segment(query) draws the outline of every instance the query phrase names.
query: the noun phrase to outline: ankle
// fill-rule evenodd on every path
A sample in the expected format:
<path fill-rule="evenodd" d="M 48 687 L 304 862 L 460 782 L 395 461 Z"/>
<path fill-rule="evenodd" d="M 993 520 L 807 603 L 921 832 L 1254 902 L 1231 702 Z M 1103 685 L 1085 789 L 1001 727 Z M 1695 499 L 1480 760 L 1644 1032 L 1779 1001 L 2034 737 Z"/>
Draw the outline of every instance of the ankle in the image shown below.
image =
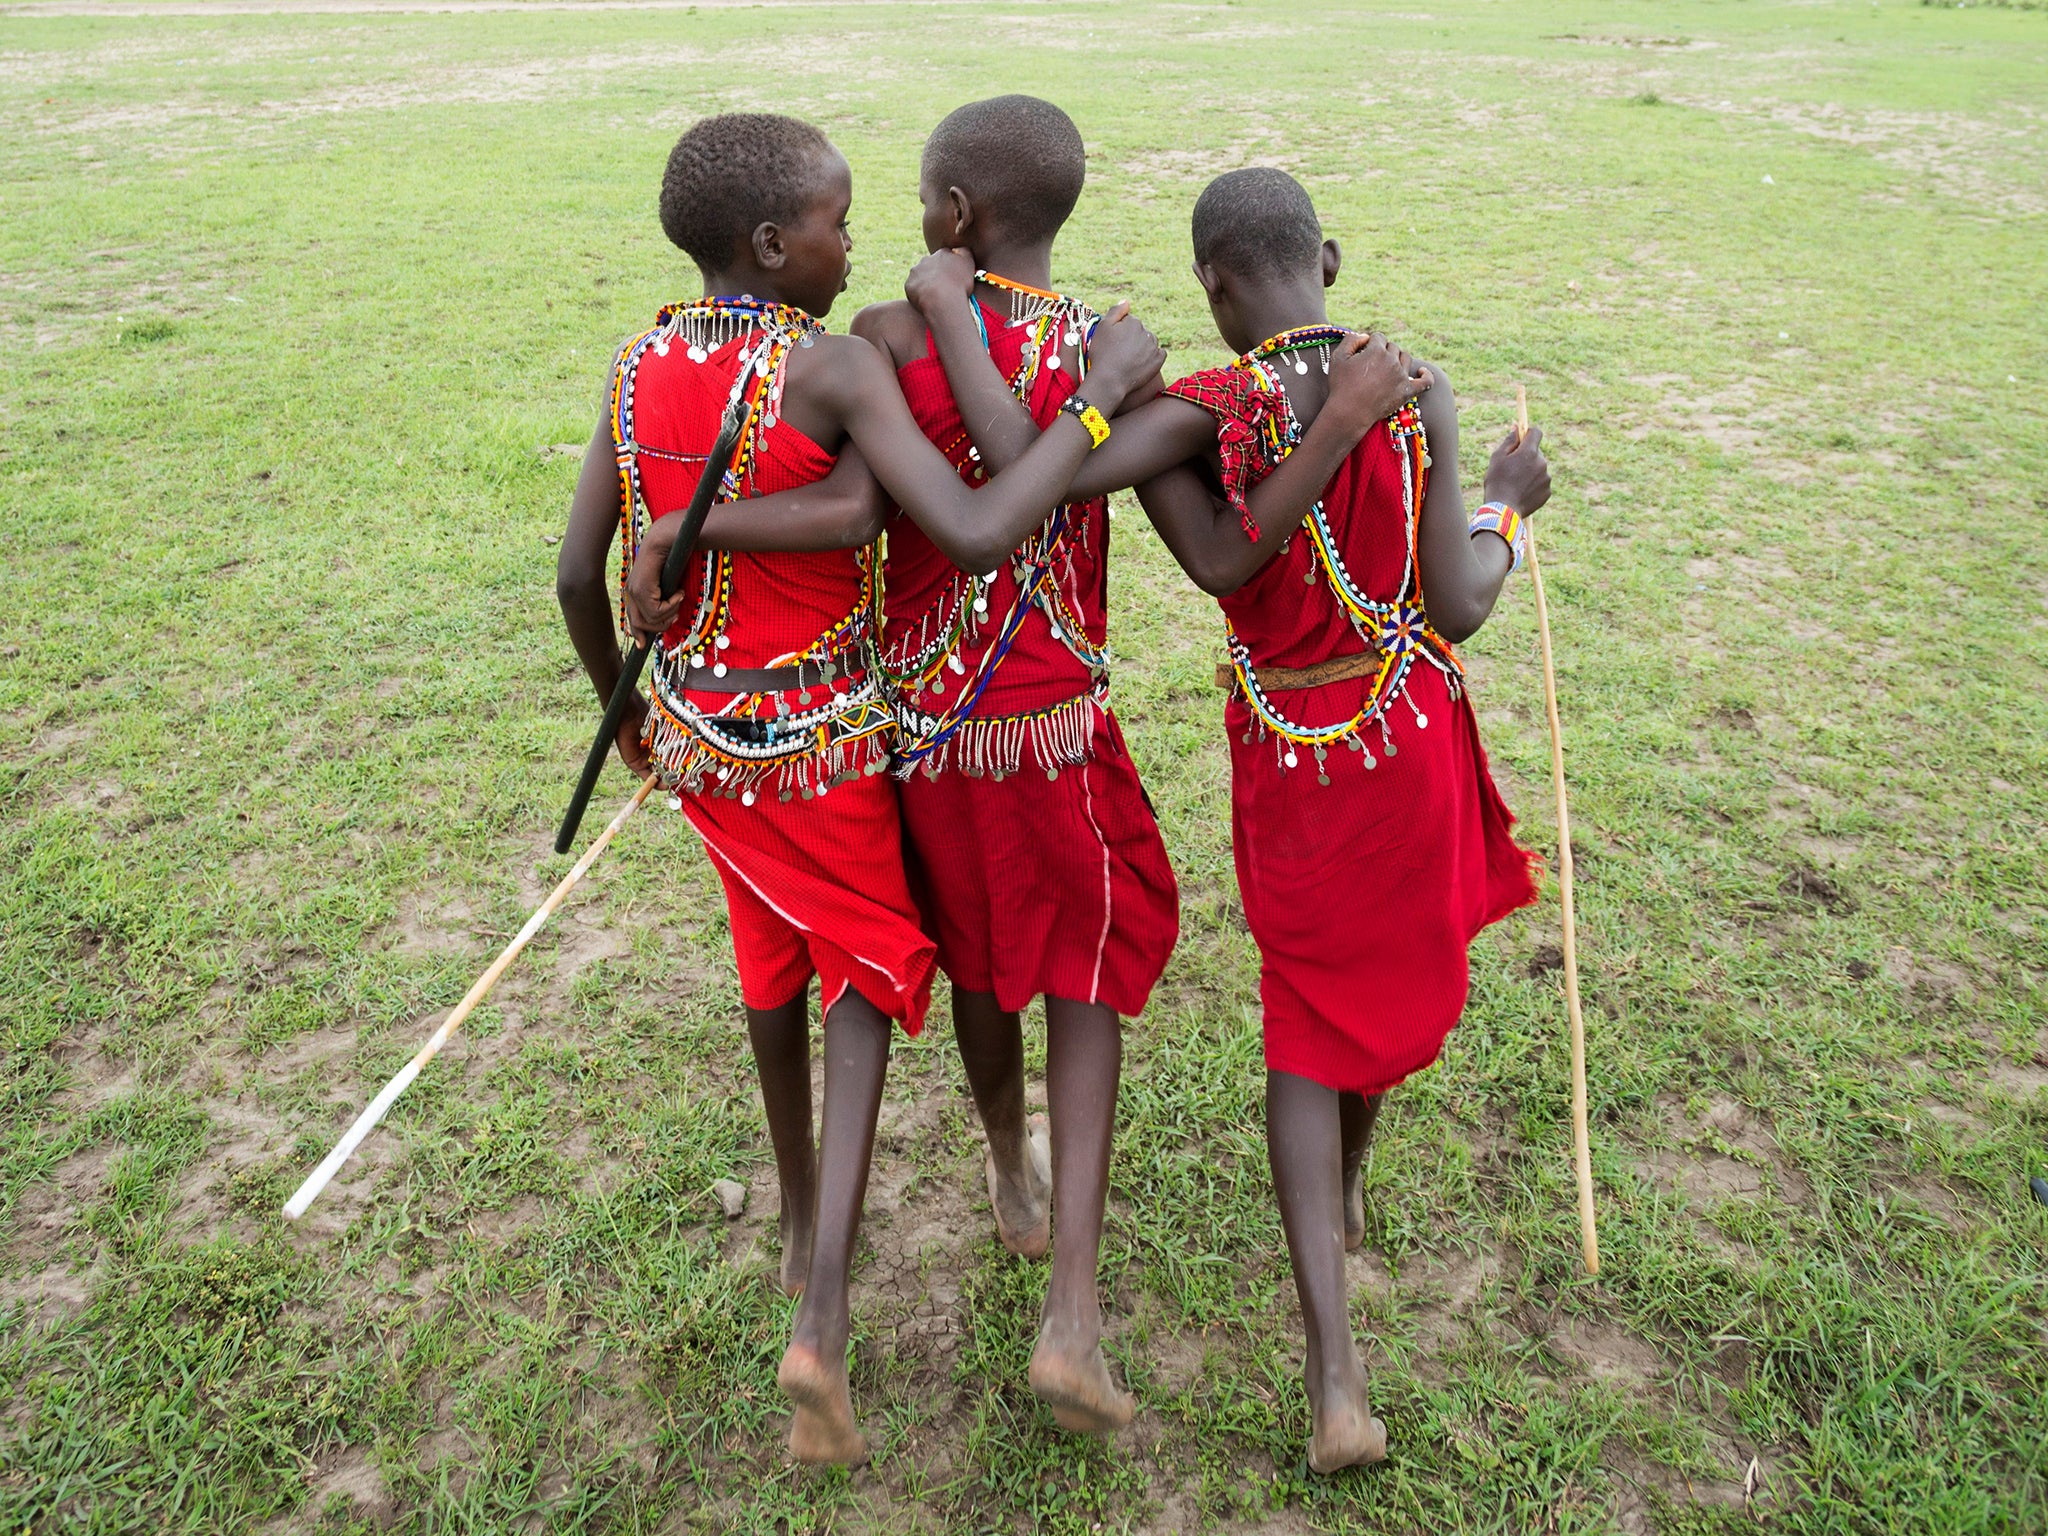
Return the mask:
<path fill-rule="evenodd" d="M 814 1291 L 807 1290 L 799 1303 L 791 1329 L 790 1344 L 811 1351 L 828 1363 L 844 1360 L 850 1329 L 850 1321 L 843 1307 L 832 1306 L 828 1299 L 818 1306 L 812 1306 Z"/>
<path fill-rule="evenodd" d="M 1363 1397 L 1367 1378 L 1355 1347 L 1348 1340 L 1343 1347 L 1322 1352 L 1320 1358 L 1307 1363 L 1304 1373 L 1305 1384 L 1319 1399 Z"/>
<path fill-rule="evenodd" d="M 1102 1329 L 1102 1315 L 1099 1302 L 1092 1293 L 1082 1298 L 1061 1298 L 1056 1291 L 1049 1293 L 1041 1318 L 1041 1338 L 1057 1347 L 1091 1347 L 1099 1341 Z"/>

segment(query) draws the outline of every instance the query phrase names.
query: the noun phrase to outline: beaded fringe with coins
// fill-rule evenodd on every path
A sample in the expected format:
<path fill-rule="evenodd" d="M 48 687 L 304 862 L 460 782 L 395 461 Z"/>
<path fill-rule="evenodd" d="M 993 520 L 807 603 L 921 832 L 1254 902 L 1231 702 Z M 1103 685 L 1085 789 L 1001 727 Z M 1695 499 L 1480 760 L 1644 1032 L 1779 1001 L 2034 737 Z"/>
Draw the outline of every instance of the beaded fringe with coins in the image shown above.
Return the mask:
<path fill-rule="evenodd" d="M 1445 675 L 1453 699 L 1461 696 L 1462 666 L 1450 645 L 1429 625 L 1420 601 L 1416 543 L 1430 460 L 1419 412 L 1411 400 L 1384 424 L 1401 464 L 1405 554 L 1403 573 L 1394 599 L 1384 602 L 1367 597 L 1345 566 L 1324 505 L 1320 500 L 1310 510 L 1302 535 L 1310 540 L 1311 562 L 1303 581 L 1327 583 L 1357 635 L 1381 658 L 1363 705 L 1350 719 L 1319 727 L 1300 724 L 1283 715 L 1261 686 L 1248 649 L 1226 617 L 1226 644 L 1234 676 L 1233 691 L 1245 700 L 1254 718 L 1244 743 L 1271 738 L 1280 772 L 1297 767 L 1302 749 L 1313 752 L 1319 783 L 1329 785 L 1328 753 L 1339 746 L 1359 753 L 1367 771 L 1379 766 L 1366 732 L 1377 724 L 1381 755 L 1399 754 L 1386 717 L 1396 699 L 1408 706 L 1419 730 L 1430 722 L 1409 696 L 1406 682 L 1417 660 L 1427 662 Z M 1304 430 L 1278 377 L 1281 367 L 1307 373 L 1309 351 L 1319 351 L 1327 373 L 1331 348 L 1347 334 L 1340 326 L 1315 326 L 1290 330 L 1261 343 L 1218 374 L 1239 376 L 1225 385 L 1213 374 L 1180 380 L 1168 390 L 1216 413 L 1226 462 L 1224 481 L 1239 501 L 1252 480 L 1268 474 L 1299 444 Z M 1223 430 L 1230 423 L 1252 423 L 1255 431 L 1230 434 Z"/>
<path fill-rule="evenodd" d="M 810 688 L 733 696 L 715 712 L 700 709 L 687 697 L 687 671 L 695 665 L 723 675 L 734 565 L 729 551 L 706 551 L 695 604 L 678 643 L 655 642 L 648 742 L 659 775 L 671 791 L 720 794 L 749 805 L 770 788 L 783 800 L 820 794 L 847 777 L 886 770 L 894 719 L 870 667 L 876 591 L 876 550 L 872 544 L 854 552 L 863 584 L 855 608 L 810 643 L 764 663 L 769 669 L 814 663 L 822 680 Z M 694 364 L 735 341 L 748 340 L 727 403 L 746 400 L 746 413 L 733 461 L 725 468 L 716 500 L 731 501 L 753 494 L 752 476 L 770 431 L 781 418 L 785 365 L 792 349 L 810 347 L 824 327 L 800 309 L 740 297 L 664 306 L 653 328 L 625 344 L 613 372 L 612 427 L 621 487 L 620 623 L 625 626 L 624 581 L 651 519 L 639 481 L 639 456 L 703 465 L 707 455 L 677 453 L 640 443 L 633 436 L 633 396 L 638 364 L 649 349 L 664 357 L 679 343 Z M 844 692 L 834 691 L 842 676 L 854 681 Z"/>
<path fill-rule="evenodd" d="M 1097 716 L 1107 707 L 1109 651 L 1091 645 L 1066 589 L 1071 582 L 1074 541 L 1086 539 L 1087 524 L 1062 503 L 1010 558 L 1017 594 L 1004 614 L 991 621 L 990 593 L 1001 573 L 956 573 L 918 619 L 902 624 L 903 637 L 881 652 L 881 669 L 895 697 L 900 729 L 896 771 L 901 778 L 921 769 L 929 778 L 954 765 L 970 776 L 988 775 L 998 781 L 1021 770 L 1027 758 L 1050 777 L 1089 758 Z M 980 717 L 972 713 L 1034 607 L 1046 616 L 1050 633 L 1089 670 L 1090 689 L 1047 709 L 1016 715 Z M 1007 387 L 1026 407 L 1044 370 L 1061 370 L 1061 346 L 1075 347 L 1077 381 L 1086 378 L 1086 347 L 1100 315 L 1077 299 L 979 271 L 976 280 L 1008 293 L 1011 324 L 1030 328 Z M 964 431 L 942 451 L 977 484 L 986 479 L 978 452 Z M 992 621 L 998 628 L 970 674 L 961 652 Z M 952 697 L 935 712 L 913 702 L 925 693 L 945 698 L 951 677 Z M 979 302 L 969 301 L 985 349 L 990 339 Z"/>

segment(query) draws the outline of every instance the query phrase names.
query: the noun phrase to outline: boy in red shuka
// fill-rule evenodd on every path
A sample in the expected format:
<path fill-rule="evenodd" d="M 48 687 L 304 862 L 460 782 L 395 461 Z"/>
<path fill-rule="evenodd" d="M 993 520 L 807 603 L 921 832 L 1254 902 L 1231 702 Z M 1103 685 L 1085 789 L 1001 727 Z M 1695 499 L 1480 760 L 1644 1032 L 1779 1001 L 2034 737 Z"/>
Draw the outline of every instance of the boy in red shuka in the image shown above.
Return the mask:
<path fill-rule="evenodd" d="M 1522 522 L 1547 502 L 1550 482 L 1537 431 L 1504 440 L 1490 458 L 1481 510 L 1468 518 L 1458 483 L 1457 405 L 1442 370 L 1430 368 L 1434 386 L 1365 437 L 1331 479 L 1302 532 L 1284 541 L 1215 518 L 1210 494 L 1190 468 L 1139 487 L 1148 512 L 1188 573 L 1221 603 L 1227 628 L 1234 851 L 1245 916 L 1261 951 L 1269 1155 L 1307 1332 L 1305 1378 L 1314 1418 L 1308 1462 L 1319 1473 L 1385 1456 L 1386 1427 L 1371 1414 L 1348 1312 L 1342 1251 L 1363 1241 L 1362 1161 L 1383 1094 L 1436 1060 L 1468 997 L 1468 945 L 1480 929 L 1536 898 L 1535 859 L 1511 839 L 1512 818 L 1494 785 L 1453 644 L 1477 632 L 1528 546 Z M 1318 356 L 1333 338 L 1323 297 L 1341 262 L 1305 191 L 1283 171 L 1248 168 L 1212 181 L 1193 211 L 1194 269 L 1236 363 L 1176 381 L 1160 406 L 1194 404 L 1213 416 L 1221 451 L 1214 467 L 1230 505 L 1283 464 L 1328 407 Z"/>
<path fill-rule="evenodd" d="M 731 113 L 698 122 L 674 147 L 660 196 L 663 227 L 701 269 L 704 298 L 664 308 L 654 328 L 625 344 L 614 367 L 610 404 L 585 458 L 558 571 L 558 592 L 573 641 L 602 700 L 621 669 L 603 571 L 613 532 L 624 530 L 630 627 L 660 638 L 651 661 L 654 701 L 620 731 L 619 751 L 636 773 L 659 772 L 699 834 L 725 886 L 736 958 L 782 1194 L 783 1282 L 802 1296 L 777 1379 L 794 1404 L 790 1448 L 802 1460 L 856 1464 L 867 1456 L 847 1391 L 848 1280 L 893 1024 L 921 1028 L 933 963 L 905 882 L 895 792 L 885 774 L 894 722 L 872 675 L 870 621 L 881 505 L 868 473 L 951 561 L 984 570 L 1043 520 L 1096 440 L 1083 421 L 1058 422 L 1011 472 L 972 492 L 913 422 L 882 355 L 861 338 L 829 335 L 818 321 L 846 286 L 851 171 L 823 134 L 795 118 Z M 744 401 L 747 423 L 715 508 L 677 594 L 660 600 L 657 575 L 728 404 Z M 1132 387 L 1154 377 L 1164 357 L 1143 327 L 1114 313 L 1101 329 L 1087 403 L 1113 411 Z M 825 1088 L 820 1140 L 812 1146 L 807 990 L 818 974 L 825 1025 Z"/>
<path fill-rule="evenodd" d="M 1098 497 L 1068 502 L 981 567 L 962 570 L 912 521 L 890 525 L 880 657 L 899 701 L 901 804 L 922 906 L 952 988 L 955 1037 L 989 1144 L 988 1180 L 1000 1238 L 1011 1251 L 1035 1258 L 1050 1244 L 1049 1195 L 1060 1234 L 1029 1382 L 1066 1429 L 1106 1433 L 1129 1421 L 1132 1401 L 1111 1379 L 1101 1353 L 1097 1266 L 1125 1017 L 1141 1011 L 1178 937 L 1178 893 L 1156 823 L 1108 700 L 1106 503 Z M 1096 313 L 1051 287 L 1051 245 L 1080 193 L 1086 163 L 1078 130 L 1058 107 L 1028 96 L 971 103 L 948 116 L 926 142 L 920 172 L 927 246 L 969 246 L 981 271 L 973 311 L 985 349 L 1036 427 L 1050 427 L 1099 366 Z M 989 481 L 916 306 L 897 300 L 863 309 L 852 328 L 886 354 L 918 425 L 970 488 Z M 1046 997 L 1050 1178 L 1042 1133 L 1026 1123 L 1021 1012 L 1038 995 Z"/>
<path fill-rule="evenodd" d="M 1228 637 L 1234 850 L 1246 918 L 1261 951 L 1270 1154 L 1307 1330 L 1307 1386 L 1315 1419 L 1309 1461 L 1320 1472 L 1385 1455 L 1385 1427 L 1371 1415 L 1348 1317 L 1342 1254 L 1363 1238 L 1362 1160 L 1382 1094 L 1435 1060 L 1467 997 L 1467 945 L 1479 929 L 1536 896 L 1530 857 L 1513 843 L 1450 644 L 1478 630 L 1524 546 L 1520 520 L 1543 505 L 1550 490 L 1538 433 L 1494 452 L 1482 510 L 1468 521 L 1456 480 L 1457 408 L 1440 370 L 1418 373 L 1404 352 L 1329 324 L 1323 296 L 1341 264 L 1302 188 L 1278 170 L 1242 170 L 1216 180 L 1196 205 L 1194 267 L 1236 364 L 1195 374 L 1117 418 L 1114 438 L 1078 470 L 1070 498 L 1137 482 L 1149 516 L 1185 571 L 1223 606 Z M 1006 395 L 963 316 L 967 256 L 935 251 L 911 278 L 980 451 L 998 469 L 1032 441 L 1033 425 Z"/>

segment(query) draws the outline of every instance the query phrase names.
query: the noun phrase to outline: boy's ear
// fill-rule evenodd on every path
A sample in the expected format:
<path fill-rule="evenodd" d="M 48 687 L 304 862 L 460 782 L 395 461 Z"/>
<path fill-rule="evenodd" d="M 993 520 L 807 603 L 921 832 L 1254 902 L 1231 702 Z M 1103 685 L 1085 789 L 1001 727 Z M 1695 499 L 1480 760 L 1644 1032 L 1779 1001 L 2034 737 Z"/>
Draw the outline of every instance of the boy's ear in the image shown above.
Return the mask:
<path fill-rule="evenodd" d="M 957 186 L 949 186 L 946 191 L 945 198 L 953 245 L 966 245 L 965 235 L 974 220 L 971 201 L 963 189 Z"/>
<path fill-rule="evenodd" d="M 1196 260 L 1192 264 L 1192 272 L 1212 303 L 1222 295 L 1222 278 L 1213 265 Z"/>
<path fill-rule="evenodd" d="M 781 227 L 777 223 L 765 221 L 755 227 L 750 238 L 750 246 L 756 264 L 765 270 L 778 270 L 785 264 L 786 254 Z"/>
<path fill-rule="evenodd" d="M 1341 267 L 1341 250 L 1335 239 L 1327 239 L 1322 243 L 1321 258 L 1323 287 L 1328 288 L 1334 285 Z"/>

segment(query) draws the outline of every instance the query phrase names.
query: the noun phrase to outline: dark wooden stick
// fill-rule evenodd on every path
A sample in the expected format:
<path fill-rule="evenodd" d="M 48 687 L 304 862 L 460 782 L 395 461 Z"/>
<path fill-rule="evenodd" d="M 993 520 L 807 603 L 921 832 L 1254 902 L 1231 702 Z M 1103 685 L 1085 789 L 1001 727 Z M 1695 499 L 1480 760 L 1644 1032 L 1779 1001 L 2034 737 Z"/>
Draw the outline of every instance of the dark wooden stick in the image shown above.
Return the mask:
<path fill-rule="evenodd" d="M 737 394 L 728 409 L 684 515 L 683 523 L 662 565 L 660 595 L 669 598 L 679 583 L 739 439 L 746 413 L 745 396 Z M 624 659 L 622 671 L 602 719 L 554 844 L 557 854 L 568 852 L 615 740 L 617 729 L 637 692 L 637 683 L 650 652 L 650 643 L 638 641 Z"/>

